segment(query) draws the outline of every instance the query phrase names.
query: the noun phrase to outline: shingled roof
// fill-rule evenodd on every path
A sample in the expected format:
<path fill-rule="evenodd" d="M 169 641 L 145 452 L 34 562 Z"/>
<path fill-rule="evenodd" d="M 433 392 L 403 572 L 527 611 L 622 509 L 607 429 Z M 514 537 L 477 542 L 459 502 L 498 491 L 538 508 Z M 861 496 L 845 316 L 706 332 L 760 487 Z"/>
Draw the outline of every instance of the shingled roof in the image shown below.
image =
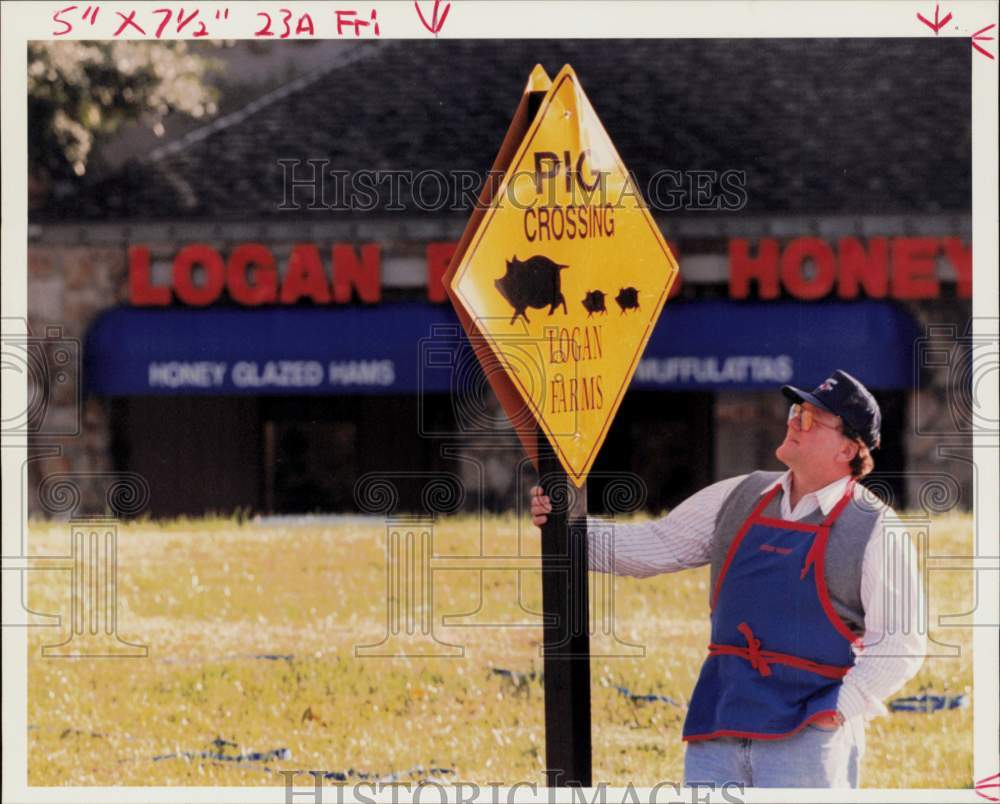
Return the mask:
<path fill-rule="evenodd" d="M 747 172 L 748 213 L 878 213 L 966 211 L 971 207 L 971 70 L 968 43 L 958 39 L 824 40 L 493 40 L 372 42 L 347 51 L 330 42 L 330 66 L 265 96 L 239 112 L 222 117 L 46 209 L 43 219 L 155 219 L 244 220 L 318 214 L 279 211 L 284 173 L 278 159 L 325 159 L 332 170 L 387 169 L 486 170 L 491 164 L 532 65 L 541 62 L 553 76 L 564 63 L 572 64 L 623 158 L 642 183 L 660 169 L 742 170 Z"/>

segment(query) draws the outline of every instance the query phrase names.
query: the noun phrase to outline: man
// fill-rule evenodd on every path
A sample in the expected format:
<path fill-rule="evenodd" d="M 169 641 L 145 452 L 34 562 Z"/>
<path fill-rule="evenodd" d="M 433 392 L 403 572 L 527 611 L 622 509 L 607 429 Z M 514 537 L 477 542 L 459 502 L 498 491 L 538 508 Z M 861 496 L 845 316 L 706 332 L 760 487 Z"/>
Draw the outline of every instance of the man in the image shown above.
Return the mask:
<path fill-rule="evenodd" d="M 851 375 L 839 369 L 810 393 L 786 385 L 781 390 L 791 403 L 786 434 L 775 455 L 789 469 L 785 472 L 756 472 L 717 483 L 691 496 L 659 521 L 616 527 L 613 540 L 607 529 L 589 528 L 589 563 L 592 570 L 642 577 L 710 564 L 711 643 L 684 724 L 686 784 L 736 782 L 757 787 L 858 787 L 865 740 L 865 719 L 886 713 L 882 700 L 898 690 L 921 666 L 926 640 L 916 631 L 917 575 L 913 554 L 905 543 L 890 551 L 882 523 L 894 513 L 865 493 L 857 481 L 875 468 L 871 451 L 880 445 L 881 412 L 871 393 Z M 536 486 L 531 501 L 533 522 L 541 527 L 552 508 L 548 497 Z"/>

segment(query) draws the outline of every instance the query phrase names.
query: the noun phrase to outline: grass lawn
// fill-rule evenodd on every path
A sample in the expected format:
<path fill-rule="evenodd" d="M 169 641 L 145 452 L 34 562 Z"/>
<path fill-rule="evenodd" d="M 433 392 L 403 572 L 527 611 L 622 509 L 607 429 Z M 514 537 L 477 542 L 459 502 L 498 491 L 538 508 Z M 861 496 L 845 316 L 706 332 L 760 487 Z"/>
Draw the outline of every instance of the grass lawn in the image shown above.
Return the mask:
<path fill-rule="evenodd" d="M 42 658 L 41 648 L 67 639 L 71 596 L 68 572 L 32 572 L 29 601 L 32 610 L 63 613 L 63 627 L 29 631 L 28 780 L 30 785 L 282 786 L 281 769 L 341 772 L 348 781 L 399 773 L 403 782 L 430 776 L 448 782 L 544 783 L 544 726 L 540 647 L 540 577 L 535 570 L 463 570 L 461 560 L 441 561 L 433 574 L 433 621 L 437 640 L 464 648 L 464 656 L 357 657 L 355 647 L 382 641 L 387 629 L 385 524 L 378 520 L 268 525 L 212 519 L 122 525 L 118 537 L 118 635 L 126 641 L 148 645 L 148 658 Z M 646 786 L 683 777 L 681 726 L 708 640 L 708 569 L 644 579 L 613 578 L 613 607 L 600 605 L 608 577 L 592 575 L 592 611 L 613 614 L 614 634 L 596 633 L 592 638 L 593 779 L 617 786 Z M 870 722 L 862 783 L 868 787 L 969 788 L 972 782 L 972 711 L 968 708 L 929 714 L 893 714 Z M 518 525 L 512 517 L 451 517 L 434 523 L 434 555 L 457 556 L 518 554 Z M 932 639 L 961 647 L 961 656 L 931 658 L 900 694 L 972 692 L 971 628 L 931 628 Z M 933 573 L 929 595 L 930 619 L 968 611 L 973 604 L 968 572 Z M 970 554 L 972 516 L 945 516 L 930 525 L 934 554 Z M 34 522 L 30 547 L 35 555 L 67 554 L 70 540 L 68 523 Z M 669 697 L 675 701 L 632 702 L 615 688 Z M 522 555 L 538 551 L 537 531 L 524 527 Z"/>

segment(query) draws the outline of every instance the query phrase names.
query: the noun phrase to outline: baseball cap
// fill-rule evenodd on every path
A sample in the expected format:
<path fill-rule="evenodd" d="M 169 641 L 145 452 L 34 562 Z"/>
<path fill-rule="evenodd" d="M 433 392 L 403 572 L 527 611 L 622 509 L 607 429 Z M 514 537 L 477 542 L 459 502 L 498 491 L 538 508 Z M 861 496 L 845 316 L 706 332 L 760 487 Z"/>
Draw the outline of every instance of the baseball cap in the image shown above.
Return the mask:
<path fill-rule="evenodd" d="M 858 434 L 863 442 L 871 449 L 876 448 L 880 441 L 881 415 L 880 409 L 874 397 L 862 383 L 847 372 L 838 369 L 811 392 L 807 392 L 789 385 L 782 386 L 782 392 L 785 397 L 794 402 L 808 402 L 823 410 L 841 418 L 849 428 Z"/>

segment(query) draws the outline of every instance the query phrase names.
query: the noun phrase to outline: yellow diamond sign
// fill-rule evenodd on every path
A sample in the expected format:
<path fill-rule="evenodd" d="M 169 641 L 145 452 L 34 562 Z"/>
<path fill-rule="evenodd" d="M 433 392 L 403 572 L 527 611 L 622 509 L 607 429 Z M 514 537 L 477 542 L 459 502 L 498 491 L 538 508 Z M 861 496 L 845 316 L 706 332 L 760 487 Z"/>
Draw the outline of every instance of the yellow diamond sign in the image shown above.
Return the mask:
<path fill-rule="evenodd" d="M 504 170 L 501 185 L 489 194 L 487 210 L 474 218 L 445 279 L 451 296 L 470 335 L 485 342 L 512 385 L 547 436 L 570 479 L 582 486 L 619 406 L 677 274 L 677 264 L 570 65 L 566 65 L 549 85 L 519 145 Z"/>

